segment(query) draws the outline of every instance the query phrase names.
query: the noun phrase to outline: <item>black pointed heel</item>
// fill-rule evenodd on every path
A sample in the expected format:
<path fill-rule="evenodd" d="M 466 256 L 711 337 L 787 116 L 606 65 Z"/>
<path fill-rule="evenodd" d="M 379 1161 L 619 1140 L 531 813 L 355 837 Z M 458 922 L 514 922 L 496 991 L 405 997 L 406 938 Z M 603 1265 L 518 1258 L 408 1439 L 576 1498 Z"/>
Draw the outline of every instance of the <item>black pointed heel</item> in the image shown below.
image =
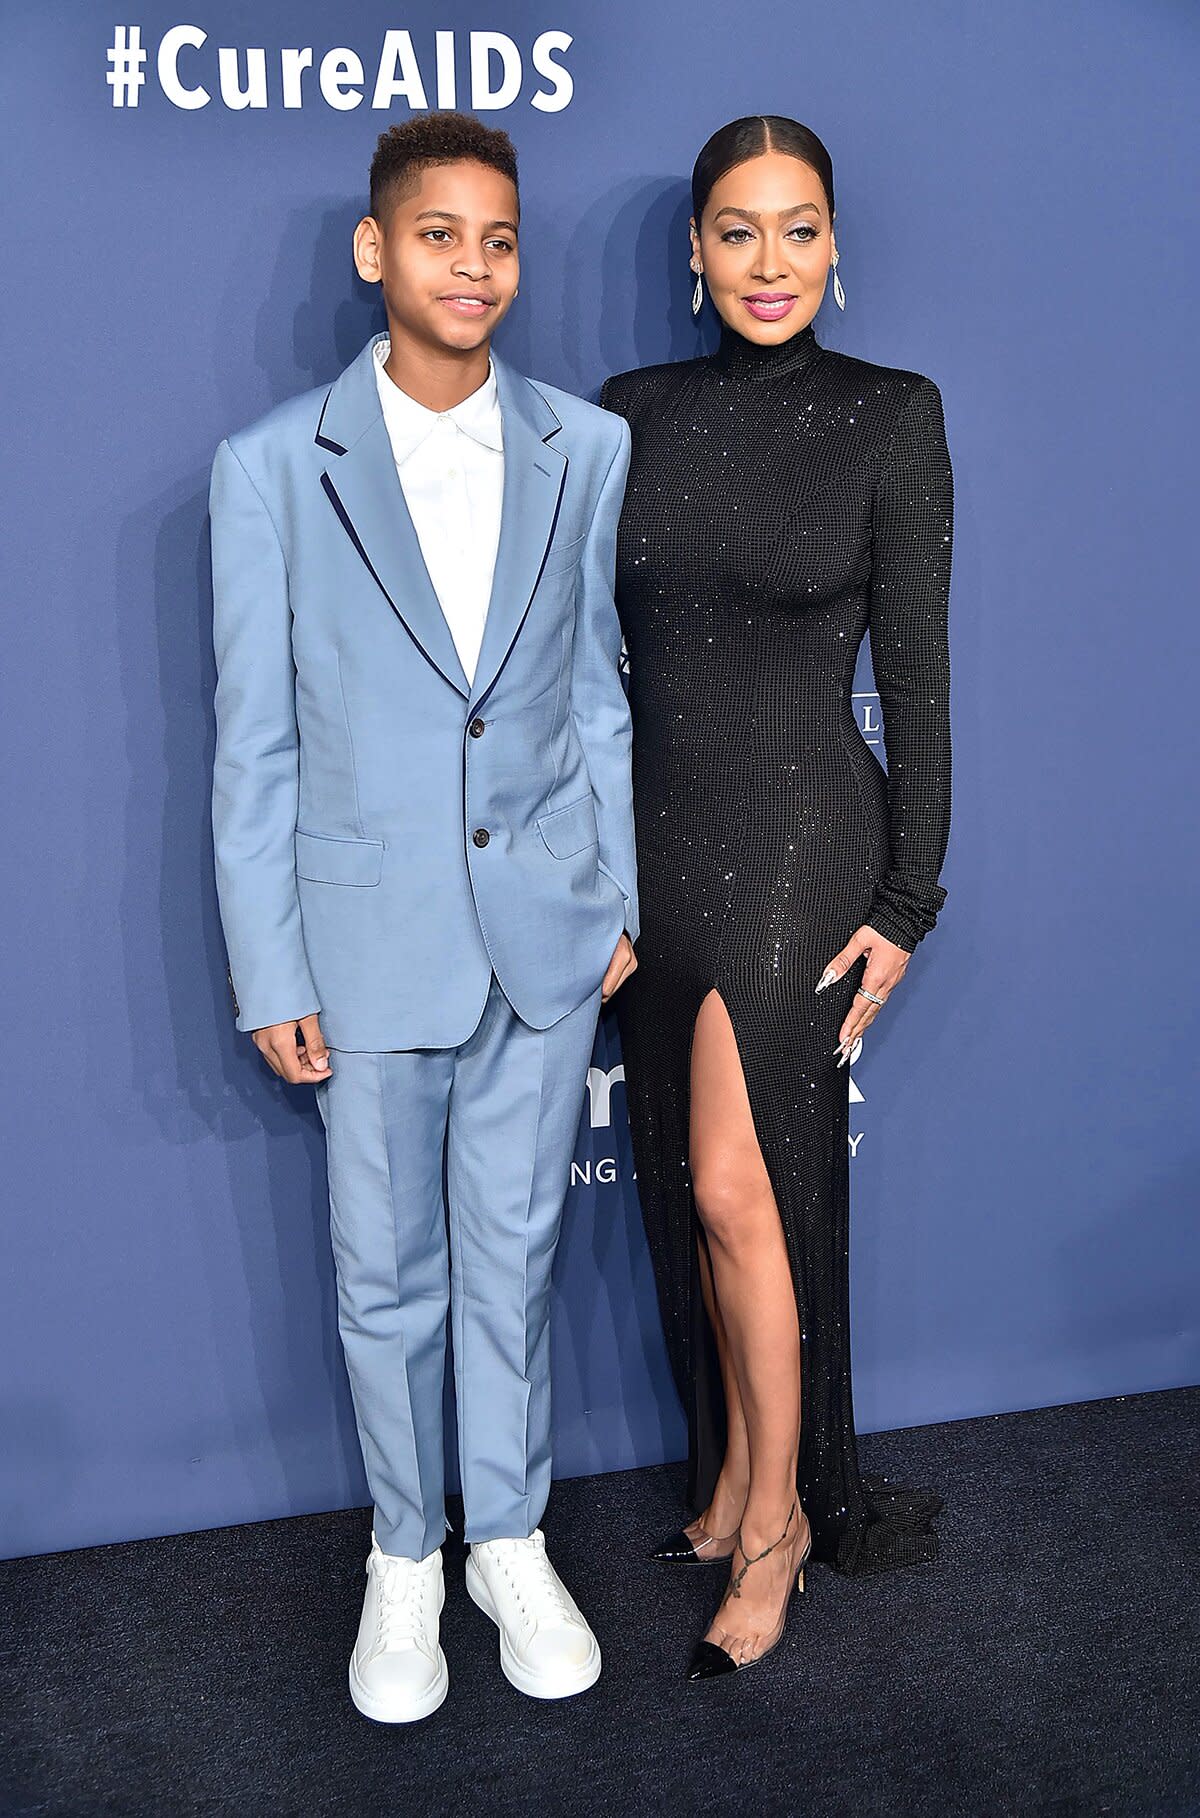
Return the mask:
<path fill-rule="evenodd" d="M 724 1562 L 731 1558 L 735 1546 L 730 1546 L 726 1552 L 714 1550 L 737 1540 L 737 1533 L 721 1537 L 707 1536 L 697 1547 L 685 1529 L 680 1529 L 669 1537 L 650 1554 L 651 1559 L 662 1562 L 706 1565 Z"/>
<path fill-rule="evenodd" d="M 691 1681 L 704 1680 L 736 1672 L 738 1667 L 732 1656 L 718 1645 L 701 1640 L 694 1650 L 687 1677 Z"/>
<path fill-rule="evenodd" d="M 706 1640 L 700 1641 L 694 1649 L 687 1675 L 689 1681 L 705 1680 L 746 1670 L 767 1657 L 782 1638 L 788 1608 L 794 1591 L 805 1592 L 805 1567 L 812 1551 L 813 1539 L 811 1532 L 803 1554 L 797 1563 L 794 1582 L 789 1585 L 775 1639 L 751 1660 L 739 1662 L 723 1648 Z M 752 1558 L 743 1555 L 744 1563 L 731 1580 L 731 1589 L 734 1595 L 750 1566 L 774 1551 L 784 1540 L 798 1506 L 794 1504 L 783 1533 L 777 1541 Z"/>

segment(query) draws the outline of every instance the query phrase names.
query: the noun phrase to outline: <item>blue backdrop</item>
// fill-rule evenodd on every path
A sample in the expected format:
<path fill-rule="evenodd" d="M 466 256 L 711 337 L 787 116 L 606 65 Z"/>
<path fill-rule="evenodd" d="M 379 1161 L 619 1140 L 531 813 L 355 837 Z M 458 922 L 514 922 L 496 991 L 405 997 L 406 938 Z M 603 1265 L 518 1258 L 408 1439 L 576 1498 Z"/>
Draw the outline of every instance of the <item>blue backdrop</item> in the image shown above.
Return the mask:
<path fill-rule="evenodd" d="M 826 302 L 816 327 L 825 344 L 931 374 L 942 387 L 958 483 L 953 625 L 956 778 L 947 908 L 855 1070 L 853 1307 L 857 1413 L 863 1430 L 1180 1384 L 1196 1377 L 1194 928 L 1197 892 L 1189 705 L 1198 654 L 1194 566 L 1195 326 L 1197 14 L 1165 0 L 849 3 L 490 4 L 214 4 L 184 15 L 146 0 L 126 42 L 144 85 L 122 89 L 114 17 L 84 0 L 5 8 L 3 44 L 5 417 L 3 843 L 5 1269 L 0 1294 L 0 1551 L 16 1554 L 365 1502 L 334 1317 L 318 1120 L 306 1095 L 283 1091 L 232 1027 L 210 865 L 207 782 L 212 746 L 206 486 L 216 441 L 291 393 L 333 377 L 382 321 L 349 253 L 376 133 L 412 108 L 456 101 L 509 128 L 521 151 L 525 213 L 521 301 L 502 334 L 506 356 L 540 377 L 592 395 L 608 371 L 693 353 L 685 174 L 708 132 L 743 111 L 787 111 L 816 127 L 834 154 L 846 313 Z M 629 1165 L 615 1035 L 603 1029 L 560 1256 L 555 1361 L 560 1475 L 679 1456 L 682 1425 L 667 1375 Z M 872 737 L 878 716 L 864 668 L 858 705 Z"/>

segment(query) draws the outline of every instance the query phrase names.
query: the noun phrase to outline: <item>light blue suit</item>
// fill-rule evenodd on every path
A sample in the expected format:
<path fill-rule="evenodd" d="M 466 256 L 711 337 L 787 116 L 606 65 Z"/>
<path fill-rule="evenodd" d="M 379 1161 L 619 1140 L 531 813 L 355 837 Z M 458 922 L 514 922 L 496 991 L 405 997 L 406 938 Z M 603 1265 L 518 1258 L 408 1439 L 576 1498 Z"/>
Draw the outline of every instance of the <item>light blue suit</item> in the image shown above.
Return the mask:
<path fill-rule="evenodd" d="M 536 386 L 495 357 L 505 448 L 503 515 L 493 590 L 473 685 L 468 684 L 423 560 L 392 458 L 368 344 L 335 383 L 288 401 L 219 446 L 211 482 L 218 736 L 213 795 L 217 877 L 240 1030 L 250 1030 L 321 1009 L 323 1034 L 334 1046 L 375 1051 L 459 1043 L 476 1027 L 493 968 L 511 1004 L 531 1026 L 547 1027 L 577 1005 L 601 979 L 623 926 L 636 934 L 628 711 L 618 672 L 620 634 L 612 597 L 615 532 L 628 464 L 628 429 L 623 420 L 549 386 Z"/>
<path fill-rule="evenodd" d="M 238 1028 L 247 1031 L 320 1012 L 333 1077 L 316 1088 L 326 1127 L 341 1327 L 381 1546 L 422 1557 L 442 1536 L 441 1385 L 447 1308 L 452 1308 L 468 1539 L 530 1532 L 549 1484 L 548 1309 L 550 1273 L 603 978 L 623 928 L 637 936 L 629 715 L 618 671 L 620 634 L 612 593 L 615 534 L 630 452 L 624 420 L 517 373 L 493 354 L 503 426 L 505 484 L 495 576 L 476 673 L 468 684 L 408 514 L 379 401 L 371 339 L 336 382 L 286 402 L 218 447 L 211 482 L 217 737 L 212 801 L 217 881 Z M 444 1158 L 453 1271 L 448 1274 Z"/>

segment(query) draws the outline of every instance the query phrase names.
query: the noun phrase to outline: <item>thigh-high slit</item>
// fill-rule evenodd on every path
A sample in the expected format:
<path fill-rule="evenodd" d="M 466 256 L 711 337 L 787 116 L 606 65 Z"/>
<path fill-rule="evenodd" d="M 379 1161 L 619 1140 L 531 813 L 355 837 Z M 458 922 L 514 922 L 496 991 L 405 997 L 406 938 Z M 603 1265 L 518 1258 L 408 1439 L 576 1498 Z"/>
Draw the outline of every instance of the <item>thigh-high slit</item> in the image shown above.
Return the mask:
<path fill-rule="evenodd" d="M 725 1400 L 716 1341 L 703 1302 L 696 1245 L 702 1234 L 691 1184 L 689 1149 L 691 1046 L 697 1015 L 710 990 L 719 992 L 731 1021 L 761 1152 L 783 1227 L 800 1330 L 802 1416 L 796 1490 L 813 1528 L 813 1557 L 846 1572 L 867 1572 L 930 1559 L 937 1554 L 932 1518 L 942 1505 L 937 1494 L 860 1475 L 853 1415 L 849 1323 L 849 1085 L 846 1070 L 832 1066 L 832 1053 L 852 982 L 810 998 L 802 1041 L 797 1039 L 798 978 L 793 989 L 757 990 L 731 972 L 689 977 L 664 954 L 640 951 L 639 970 L 617 996 L 638 1185 L 673 1371 L 687 1414 L 689 1445 L 687 1499 L 691 1514 L 701 1513 L 712 1497 L 726 1444 Z M 798 962 L 807 980 L 815 957 Z"/>

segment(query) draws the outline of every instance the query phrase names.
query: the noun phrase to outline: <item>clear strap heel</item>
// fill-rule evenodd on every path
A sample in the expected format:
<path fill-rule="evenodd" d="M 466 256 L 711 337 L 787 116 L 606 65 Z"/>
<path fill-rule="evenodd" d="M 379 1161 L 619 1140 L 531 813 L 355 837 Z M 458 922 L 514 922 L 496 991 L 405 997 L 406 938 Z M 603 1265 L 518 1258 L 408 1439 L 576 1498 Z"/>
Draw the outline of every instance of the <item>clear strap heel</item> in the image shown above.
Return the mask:
<path fill-rule="evenodd" d="M 669 1536 L 651 1555 L 652 1559 L 667 1563 L 706 1564 L 721 1563 L 730 1559 L 735 1551 L 740 1529 L 727 1536 L 711 1536 L 697 1520 Z"/>
<path fill-rule="evenodd" d="M 777 1623 L 767 1643 L 748 1656 L 743 1645 L 739 1644 L 737 1655 L 716 1643 L 704 1640 L 698 1643 L 694 1651 L 687 1676 L 692 1681 L 707 1679 L 746 1669 L 764 1659 L 781 1640 L 792 1592 L 805 1590 L 805 1567 L 812 1550 L 812 1535 L 810 1530 L 803 1552 L 795 1564 L 795 1575 L 789 1581 Z M 725 1597 L 740 1598 L 742 1584 L 749 1569 L 787 1542 L 794 1522 L 798 1528 L 799 1504 L 793 1503 L 785 1528 L 776 1540 L 753 1556 L 747 1556 L 738 1540 L 733 1553 L 741 1553 L 743 1562 L 731 1578 Z"/>

